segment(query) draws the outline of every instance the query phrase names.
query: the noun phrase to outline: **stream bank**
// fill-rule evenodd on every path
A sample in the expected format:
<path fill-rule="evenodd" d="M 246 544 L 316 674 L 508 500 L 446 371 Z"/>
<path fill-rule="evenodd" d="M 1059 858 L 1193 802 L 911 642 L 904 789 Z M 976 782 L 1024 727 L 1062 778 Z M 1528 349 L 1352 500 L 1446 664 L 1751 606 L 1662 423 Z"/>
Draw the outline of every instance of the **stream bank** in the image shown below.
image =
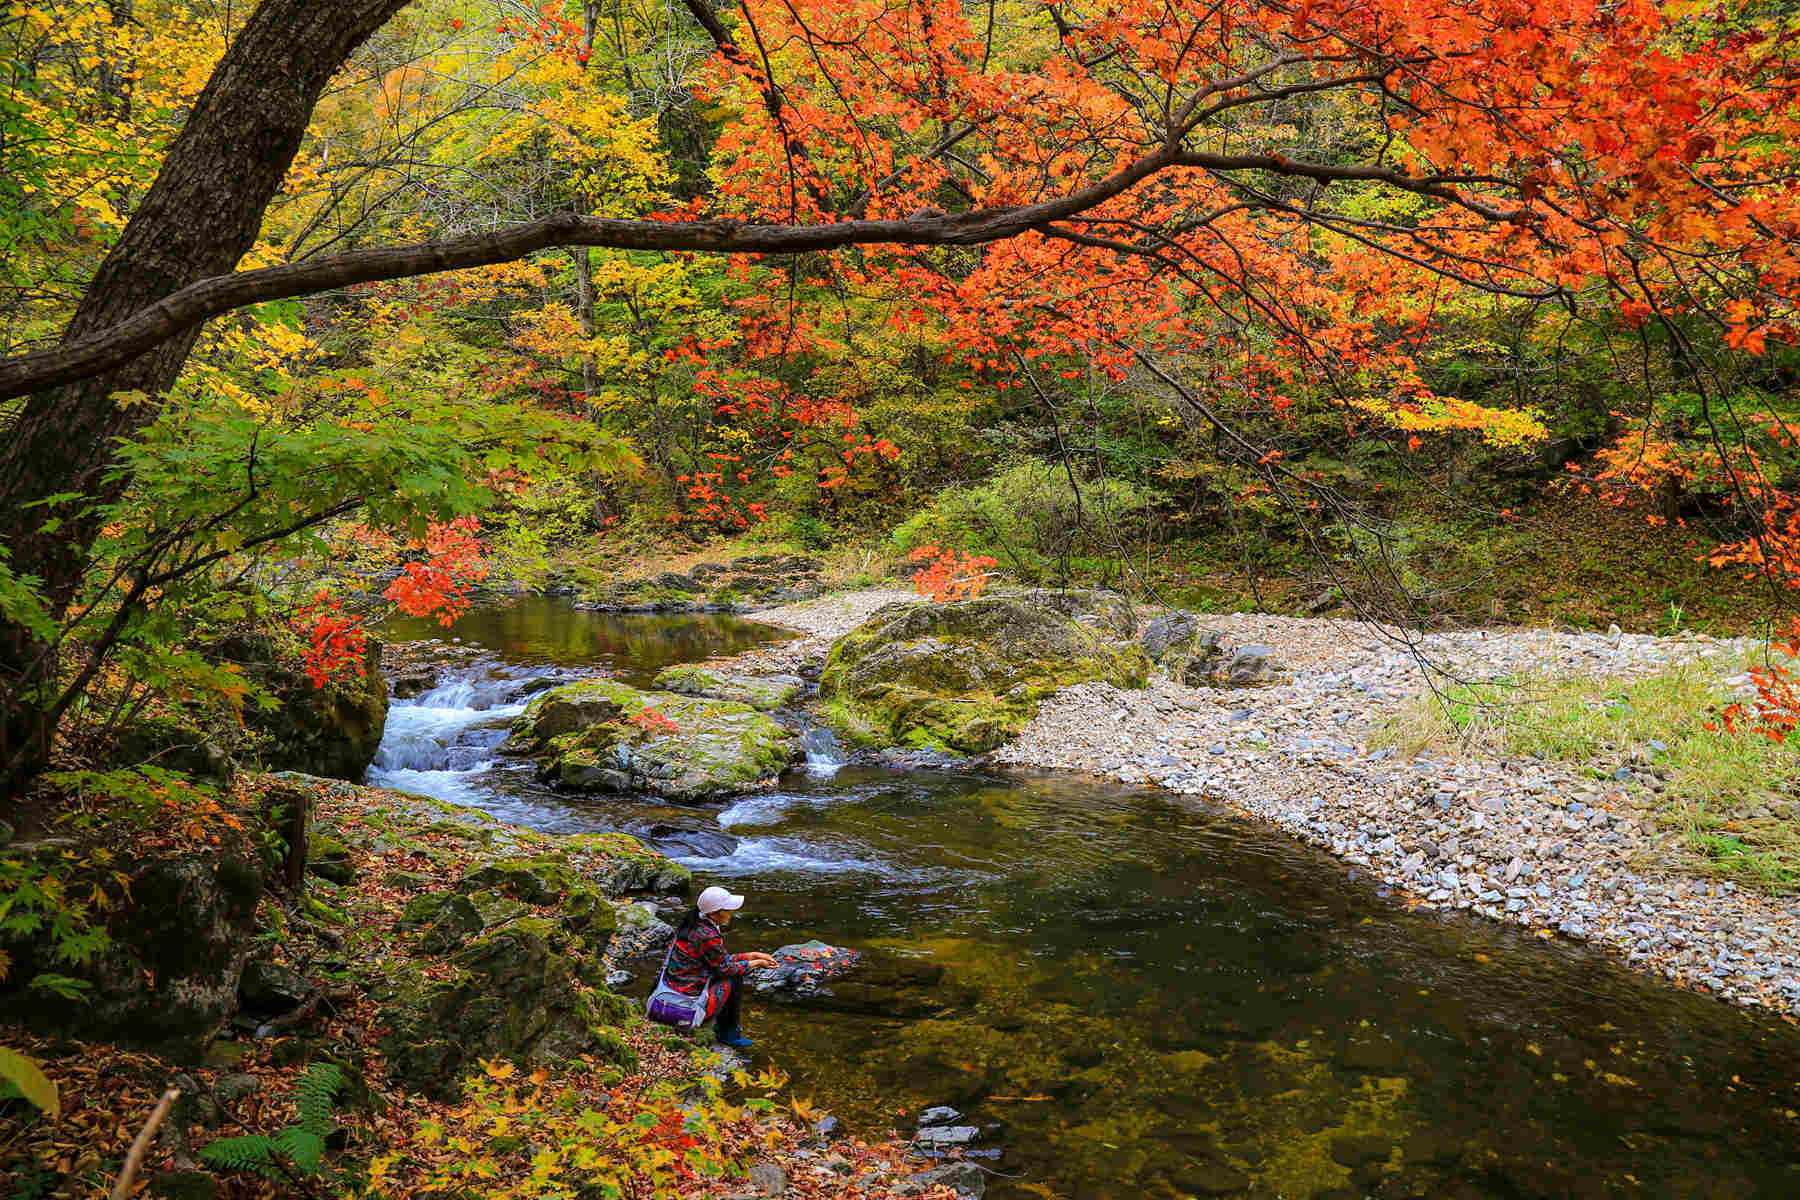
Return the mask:
<path fill-rule="evenodd" d="M 1046 700 L 1021 735 L 991 755 L 995 764 L 1067 770 L 1219 803 L 1322 848 L 1384 884 L 1409 906 L 1463 912 L 1604 948 L 1631 966 L 1734 1003 L 1800 1013 L 1800 897 L 1767 895 L 1726 880 L 1698 878 L 1663 867 L 1673 832 L 1658 825 L 1642 794 L 1662 786 L 1652 763 L 1593 779 L 1580 765 L 1469 756 L 1403 757 L 1377 743 L 1377 730 L 1406 701 L 1453 680 L 1492 680 L 1531 671 L 1626 679 L 1684 664 L 1712 665 L 1729 678 L 1758 643 L 1749 639 L 1500 629 L 1436 633 L 1403 640 L 1358 621 L 1224 613 L 1200 618 L 1228 646 L 1263 645 L 1274 650 L 1267 679 L 1255 687 L 1193 687 L 1159 673 L 1144 691 L 1083 683 Z M 833 595 L 759 612 L 756 619 L 796 630 L 801 638 L 741 654 L 732 663 L 784 670 L 824 654 L 834 640 L 884 604 L 919 599 L 915 594 L 878 590 Z"/>

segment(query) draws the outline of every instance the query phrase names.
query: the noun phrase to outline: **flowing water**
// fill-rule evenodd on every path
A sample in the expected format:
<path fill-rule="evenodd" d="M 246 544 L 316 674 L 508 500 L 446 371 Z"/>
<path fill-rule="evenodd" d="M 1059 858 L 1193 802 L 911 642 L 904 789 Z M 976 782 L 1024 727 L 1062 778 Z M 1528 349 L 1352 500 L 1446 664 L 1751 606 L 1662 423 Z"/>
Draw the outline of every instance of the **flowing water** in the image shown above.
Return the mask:
<path fill-rule="evenodd" d="M 1056 774 L 895 772 L 851 765 L 827 733 L 808 734 L 808 766 L 786 775 L 779 790 L 712 807 L 559 796 L 534 783 L 529 767 L 491 753 L 526 689 L 551 668 L 605 668 L 639 681 L 675 656 L 701 657 L 779 633 L 720 617 L 602 616 L 539 600 L 501 612 L 472 613 L 452 632 L 488 653 L 434 692 L 394 706 L 372 780 L 482 806 L 508 820 L 552 830 L 622 828 L 651 834 L 706 881 L 722 880 L 751 897 L 729 940 L 740 951 L 818 937 L 869 953 L 830 1012 L 752 1005 L 745 1024 L 804 1095 L 865 1134 L 911 1126 L 900 1114 L 947 1102 L 984 1128 L 993 1197 L 1760 1197 L 1800 1196 L 1800 1031 L 1630 973 L 1600 955 L 1475 921 L 1410 912 L 1338 862 L 1267 830 L 1157 793 Z"/>

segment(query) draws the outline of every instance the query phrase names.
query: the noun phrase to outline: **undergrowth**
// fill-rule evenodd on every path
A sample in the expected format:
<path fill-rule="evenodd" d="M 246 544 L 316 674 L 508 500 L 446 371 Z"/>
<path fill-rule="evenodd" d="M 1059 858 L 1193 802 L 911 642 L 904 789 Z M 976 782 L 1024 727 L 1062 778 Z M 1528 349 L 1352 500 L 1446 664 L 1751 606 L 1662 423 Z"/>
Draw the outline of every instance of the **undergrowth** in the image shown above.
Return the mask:
<path fill-rule="evenodd" d="M 1708 729 L 1709 715 L 1733 699 L 1725 680 L 1730 671 L 1750 664 L 1736 660 L 1726 666 L 1686 664 L 1634 679 L 1529 674 L 1482 683 L 1457 684 L 1413 698 L 1376 733 L 1375 743 L 1409 756 L 1422 753 L 1527 758 L 1579 764 L 1594 778 L 1608 778 L 1617 765 L 1636 758 L 1666 781 L 1660 794 L 1639 781 L 1643 767 L 1623 786 L 1665 826 L 1680 833 L 1675 866 L 1728 876 L 1768 892 L 1800 892 L 1800 748 L 1755 735 Z"/>

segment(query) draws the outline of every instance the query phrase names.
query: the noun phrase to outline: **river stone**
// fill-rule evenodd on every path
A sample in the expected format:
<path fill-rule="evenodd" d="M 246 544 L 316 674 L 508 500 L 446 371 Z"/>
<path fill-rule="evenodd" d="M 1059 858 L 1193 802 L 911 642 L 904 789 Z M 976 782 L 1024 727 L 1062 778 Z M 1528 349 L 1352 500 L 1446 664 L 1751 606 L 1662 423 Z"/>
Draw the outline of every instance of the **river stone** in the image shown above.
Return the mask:
<path fill-rule="evenodd" d="M 702 858 L 724 858 L 732 854 L 738 846 L 738 839 L 717 829 L 707 830 L 686 828 L 657 823 L 644 831 L 645 835 L 660 851 Z"/>
<path fill-rule="evenodd" d="M 1266 673 L 1267 663 L 1273 652 L 1271 648 L 1263 645 L 1253 645 L 1240 648 L 1234 652 L 1224 668 L 1227 682 L 1234 685 L 1242 685 L 1257 681 Z"/>
<path fill-rule="evenodd" d="M 923 1110 L 918 1116 L 915 1126 L 922 1128 L 952 1124 L 963 1115 L 960 1111 L 948 1105 L 936 1105 Z"/>
<path fill-rule="evenodd" d="M 770 1163 L 762 1163 L 752 1167 L 748 1173 L 748 1181 L 763 1196 L 779 1196 L 785 1193 L 787 1186 L 787 1179 L 784 1171 L 777 1165 Z"/>
<path fill-rule="evenodd" d="M 624 903 L 615 908 L 616 925 L 606 952 L 606 961 L 615 963 L 661 956 L 662 952 L 675 936 L 675 927 L 659 919 L 648 905 L 637 903 Z"/>
<path fill-rule="evenodd" d="M 862 958 L 858 952 L 814 940 L 800 944 L 784 945 L 771 953 L 778 963 L 776 967 L 752 969 L 746 973 L 746 980 L 756 995 L 798 1001 L 828 997 L 832 994 L 825 984 L 853 967 Z"/>
<path fill-rule="evenodd" d="M 661 691 L 748 704 L 761 712 L 793 705 L 802 699 L 806 690 L 805 681 L 796 675 L 781 674 L 765 676 L 721 673 L 699 665 L 678 665 L 663 669 L 653 680 L 652 687 Z"/>
<path fill-rule="evenodd" d="M 1182 643 L 1192 641 L 1198 630 L 1198 621 L 1193 613 L 1183 610 L 1174 610 L 1155 618 L 1148 624 L 1140 641 L 1140 646 L 1151 661 L 1160 663 L 1168 652 Z"/>
<path fill-rule="evenodd" d="M 533 701 L 514 726 L 514 743 L 539 756 L 539 775 L 561 789 L 607 793 L 646 792 L 685 802 L 716 799 L 768 785 L 796 756 L 793 734 L 748 704 L 658 692 L 644 692 L 610 680 L 587 680 L 553 689 Z M 674 725 L 672 731 L 649 718 L 633 721 L 652 709 Z"/>
<path fill-rule="evenodd" d="M 952 1188 L 959 1200 L 983 1200 L 985 1193 L 985 1173 L 973 1163 L 957 1162 L 946 1164 L 908 1177 L 895 1185 L 894 1192 L 902 1196 L 919 1196 L 940 1187 Z"/>
<path fill-rule="evenodd" d="M 980 1138 L 980 1130 L 977 1126 L 961 1125 L 935 1125 L 918 1129 L 914 1135 L 914 1140 L 928 1149 L 944 1149 L 966 1146 Z"/>
<path fill-rule="evenodd" d="M 1093 680 L 1139 689 L 1147 682 L 1148 662 L 1135 646 L 1117 649 L 1091 629 L 1031 603 L 1003 596 L 936 604 L 896 604 L 883 607 L 832 647 L 819 685 L 826 717 L 845 735 L 866 744 L 901 744 L 978 753 L 993 749 L 1016 735 L 1035 714 L 1040 700 L 1064 687 Z"/>

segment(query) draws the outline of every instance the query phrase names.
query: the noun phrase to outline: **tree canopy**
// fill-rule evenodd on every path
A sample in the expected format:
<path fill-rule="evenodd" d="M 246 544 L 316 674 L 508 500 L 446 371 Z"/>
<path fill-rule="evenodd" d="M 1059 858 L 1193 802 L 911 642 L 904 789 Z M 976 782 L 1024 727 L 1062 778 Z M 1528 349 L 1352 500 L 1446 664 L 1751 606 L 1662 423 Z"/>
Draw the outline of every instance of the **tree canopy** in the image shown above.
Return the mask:
<path fill-rule="evenodd" d="M 1360 0 L 1059 3 L 747 0 L 737 6 L 367 0 L 265 0 L 244 12 L 158 0 L 122 6 L 55 0 L 13 7 L 0 27 L 9 65 L 0 101 L 0 349 L 4 579 L 5 752 L 15 772 L 39 767 L 70 694 L 61 646 L 127 644 L 157 597 L 192 573 L 354 515 L 412 538 L 522 492 L 535 473 L 651 469 L 678 520 L 741 526 L 765 515 L 745 485 L 759 472 L 847 498 L 890 483 L 909 433 L 992 402 L 1042 406 L 1056 428 L 1074 386 L 1153 391 L 1234 475 L 1230 486 L 1290 510 L 1305 535 L 1358 517 L 1330 478 L 1290 459 L 1281 431 L 1309 418 L 1412 451 L 1439 436 L 1515 448 L 1544 438 L 1546 417 L 1528 392 L 1449 388 L 1432 355 L 1476 318 L 1492 318 L 1545 347 L 1587 338 L 1647 386 L 1580 480 L 1624 503 L 1703 485 L 1736 513 L 1714 556 L 1785 586 L 1800 579 L 1800 506 L 1782 478 L 1796 428 L 1767 395 L 1784 387 L 1800 282 L 1795 17 L 1781 6 Z M 879 430 L 864 418 L 904 378 L 908 411 Z M 484 320 L 504 323 L 500 340 L 468 334 Z"/>

